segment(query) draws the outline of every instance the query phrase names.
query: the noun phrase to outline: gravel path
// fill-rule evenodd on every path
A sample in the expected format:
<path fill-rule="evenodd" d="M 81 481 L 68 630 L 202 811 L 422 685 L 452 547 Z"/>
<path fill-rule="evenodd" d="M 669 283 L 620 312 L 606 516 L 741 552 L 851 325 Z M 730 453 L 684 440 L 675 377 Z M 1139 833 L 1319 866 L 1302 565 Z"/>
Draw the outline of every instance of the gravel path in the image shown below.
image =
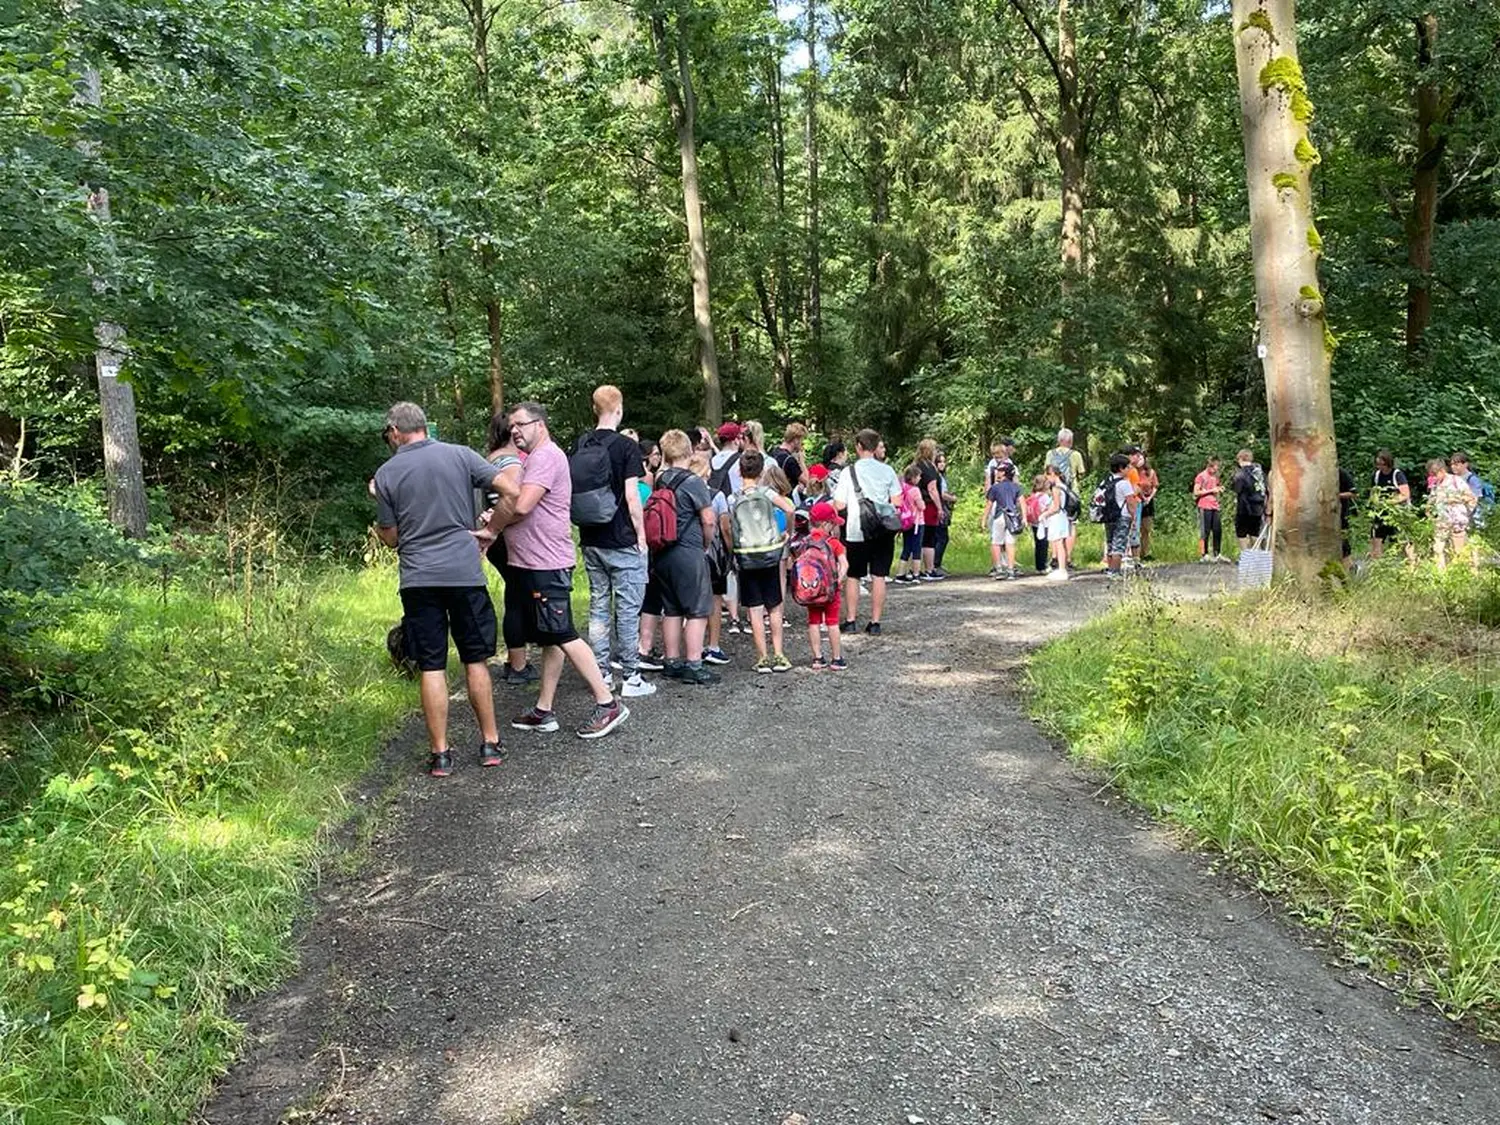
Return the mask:
<path fill-rule="evenodd" d="M 298 979 L 250 1008 L 248 1054 L 204 1112 L 217 1125 L 266 1121 L 776 1125 L 801 1114 L 809 1125 L 1016 1123 L 1500 1123 L 1497 1053 L 1331 961 L 1307 935 L 1277 919 L 1251 891 L 1216 875 L 1071 764 L 1021 714 L 1017 669 L 1030 647 L 1077 624 L 1117 594 L 1096 577 L 1068 583 L 959 581 L 893 593 L 885 637 L 854 640 L 849 673 L 751 677 L 745 658 L 717 690 L 668 684 L 602 743 L 508 731 L 508 763 L 483 772 L 465 754 L 454 777 L 439 784 L 419 775 L 420 728 L 410 724 L 375 783 L 399 782 L 358 874 L 323 885 Z M 1152 579 L 1160 590 L 1199 595 L 1228 572 L 1182 567 Z M 562 717 L 581 719 L 586 699 L 565 680 Z M 506 713 L 521 709 L 519 689 L 500 688 Z M 805 664 L 805 636 L 788 649 Z"/>

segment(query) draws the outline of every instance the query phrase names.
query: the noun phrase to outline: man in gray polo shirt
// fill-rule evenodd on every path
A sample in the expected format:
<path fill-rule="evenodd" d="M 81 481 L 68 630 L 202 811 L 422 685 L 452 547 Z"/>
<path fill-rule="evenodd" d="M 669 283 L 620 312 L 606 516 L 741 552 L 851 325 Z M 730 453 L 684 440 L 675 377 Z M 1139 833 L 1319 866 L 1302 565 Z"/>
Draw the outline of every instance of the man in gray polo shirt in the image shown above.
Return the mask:
<path fill-rule="evenodd" d="M 481 566 L 481 549 L 475 537 L 474 489 L 500 491 L 501 481 L 493 466 L 473 450 L 428 439 L 424 411 L 415 403 L 401 402 L 389 409 L 384 434 L 395 453 L 374 475 L 378 538 L 398 551 L 404 633 L 408 651 L 420 670 L 421 701 L 431 747 L 428 771 L 435 778 L 449 775 L 453 766 L 447 740 L 448 696 L 446 669 L 450 633 L 465 669 L 468 696 L 481 732 L 480 766 L 498 766 L 503 761 L 487 659 L 496 652 L 496 620 Z"/>

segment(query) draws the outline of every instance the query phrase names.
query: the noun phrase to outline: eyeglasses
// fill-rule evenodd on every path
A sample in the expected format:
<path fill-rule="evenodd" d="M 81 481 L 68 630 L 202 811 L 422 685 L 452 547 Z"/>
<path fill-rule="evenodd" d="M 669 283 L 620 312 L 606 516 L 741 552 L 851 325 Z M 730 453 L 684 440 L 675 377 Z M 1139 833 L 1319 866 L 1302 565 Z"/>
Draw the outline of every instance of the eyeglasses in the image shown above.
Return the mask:
<path fill-rule="evenodd" d="M 539 424 L 542 419 L 527 419 L 529 420 L 513 421 L 511 424 L 511 431 L 520 430 L 527 426 Z"/>

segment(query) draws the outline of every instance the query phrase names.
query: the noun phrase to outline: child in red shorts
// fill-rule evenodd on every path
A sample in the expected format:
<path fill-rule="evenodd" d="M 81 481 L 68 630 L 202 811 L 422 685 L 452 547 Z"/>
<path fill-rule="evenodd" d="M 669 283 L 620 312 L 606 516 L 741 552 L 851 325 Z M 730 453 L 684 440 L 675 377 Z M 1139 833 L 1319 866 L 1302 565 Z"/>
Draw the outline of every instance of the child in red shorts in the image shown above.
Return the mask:
<path fill-rule="evenodd" d="M 812 505 L 808 514 L 811 528 L 807 546 L 819 545 L 831 550 L 837 570 L 832 587 L 831 600 L 820 604 L 807 604 L 809 644 L 813 655 L 811 667 L 814 672 L 829 669 L 842 672 L 848 665 L 842 657 L 839 628 L 841 603 L 839 593 L 848 574 L 848 564 L 845 546 L 836 536 L 836 528 L 845 523 L 831 503 L 821 501 Z M 820 627 L 827 625 L 831 661 L 823 660 Z"/>

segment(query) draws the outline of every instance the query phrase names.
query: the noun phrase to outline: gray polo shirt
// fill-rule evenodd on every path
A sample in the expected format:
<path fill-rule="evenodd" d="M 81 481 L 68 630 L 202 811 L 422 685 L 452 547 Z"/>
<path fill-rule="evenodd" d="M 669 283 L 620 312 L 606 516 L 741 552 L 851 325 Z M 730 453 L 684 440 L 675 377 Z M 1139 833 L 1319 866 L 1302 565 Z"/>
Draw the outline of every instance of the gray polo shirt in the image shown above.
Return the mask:
<path fill-rule="evenodd" d="M 471 533 L 475 526 L 474 489 L 487 487 L 497 475 L 495 467 L 470 448 L 429 440 L 403 445 L 375 474 L 378 525 L 397 528 L 401 588 L 434 587 L 472 587 L 485 585 L 479 547 Z"/>

